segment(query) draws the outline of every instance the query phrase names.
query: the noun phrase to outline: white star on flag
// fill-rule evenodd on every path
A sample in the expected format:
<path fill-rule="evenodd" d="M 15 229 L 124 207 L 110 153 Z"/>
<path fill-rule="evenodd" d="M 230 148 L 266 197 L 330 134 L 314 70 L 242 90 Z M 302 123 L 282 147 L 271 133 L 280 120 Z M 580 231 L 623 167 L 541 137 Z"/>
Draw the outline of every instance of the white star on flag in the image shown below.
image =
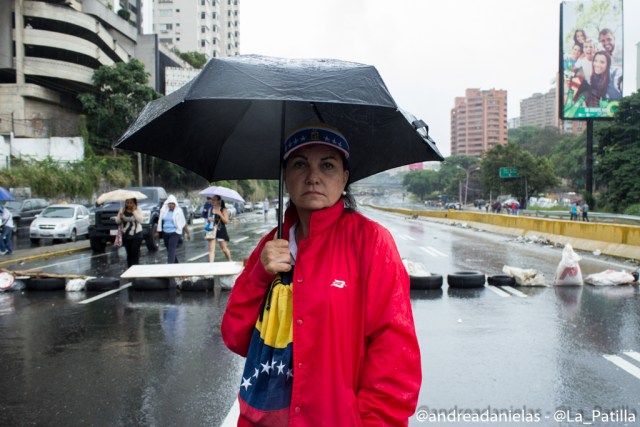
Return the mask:
<path fill-rule="evenodd" d="M 243 376 L 243 381 L 241 385 L 241 387 L 245 387 L 245 392 L 252 384 L 250 382 L 250 378 L 244 378 Z"/>
<path fill-rule="evenodd" d="M 258 368 L 254 368 L 255 370 L 255 372 L 253 376 L 254 378 L 258 378 L 259 374 L 259 372 Z"/>
<path fill-rule="evenodd" d="M 282 363 L 282 360 L 278 366 L 277 365 L 278 371 L 278 375 L 283 374 L 284 368 L 287 366 Z"/>
<path fill-rule="evenodd" d="M 271 368 L 273 367 L 269 364 L 271 363 L 261 363 L 262 368 L 263 368 L 261 372 L 266 372 L 269 376 Z"/>
<path fill-rule="evenodd" d="M 290 369 L 288 369 L 286 374 L 287 378 L 288 379 L 293 377 L 293 371 Z"/>

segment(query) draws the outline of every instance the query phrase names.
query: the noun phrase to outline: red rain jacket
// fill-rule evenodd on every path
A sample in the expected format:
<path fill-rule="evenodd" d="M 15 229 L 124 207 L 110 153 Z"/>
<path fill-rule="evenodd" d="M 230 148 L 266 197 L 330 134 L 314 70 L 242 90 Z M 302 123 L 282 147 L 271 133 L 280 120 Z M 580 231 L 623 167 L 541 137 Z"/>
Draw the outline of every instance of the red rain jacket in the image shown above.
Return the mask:
<path fill-rule="evenodd" d="M 384 227 L 358 213 L 348 213 L 340 202 L 332 207 L 315 212 L 311 215 L 309 236 L 299 242 L 293 278 L 293 358 L 295 372 L 289 414 L 289 426 L 406 426 L 416 407 L 422 378 L 420 355 L 409 297 L 409 279 L 391 235 Z M 274 276 L 266 272 L 259 259 L 264 244 L 274 238 L 274 230 L 263 238 L 251 255 L 242 274 L 238 278 L 231 292 L 221 327 L 223 340 L 230 350 L 245 357 L 265 293 Z M 295 211 L 288 208 L 283 228 L 283 238 L 288 240 L 289 229 L 297 220 Z M 242 402 L 238 426 L 253 425 L 242 413 L 248 407 Z"/>

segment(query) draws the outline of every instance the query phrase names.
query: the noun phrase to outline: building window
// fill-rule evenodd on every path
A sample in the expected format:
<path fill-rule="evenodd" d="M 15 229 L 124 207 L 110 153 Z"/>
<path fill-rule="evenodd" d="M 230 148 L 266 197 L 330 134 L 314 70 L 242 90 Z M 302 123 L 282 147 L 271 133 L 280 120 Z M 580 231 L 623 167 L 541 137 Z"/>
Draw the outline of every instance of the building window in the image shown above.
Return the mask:
<path fill-rule="evenodd" d="M 205 40 L 201 40 L 200 45 L 200 46 L 204 48 L 205 46 Z"/>
<path fill-rule="evenodd" d="M 174 12 L 170 9 L 160 9 L 158 12 L 158 16 L 161 17 L 167 17 L 172 16 L 172 12 Z"/>
<path fill-rule="evenodd" d="M 201 19 L 206 19 L 206 14 L 205 12 L 201 12 Z"/>

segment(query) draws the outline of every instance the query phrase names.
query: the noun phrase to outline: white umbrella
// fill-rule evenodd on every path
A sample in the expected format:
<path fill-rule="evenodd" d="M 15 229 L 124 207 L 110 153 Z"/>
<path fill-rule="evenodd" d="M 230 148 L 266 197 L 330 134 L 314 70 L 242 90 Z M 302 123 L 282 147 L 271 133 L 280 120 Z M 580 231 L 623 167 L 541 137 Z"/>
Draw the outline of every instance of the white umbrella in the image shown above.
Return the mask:
<path fill-rule="evenodd" d="M 100 195 L 96 201 L 97 204 L 102 204 L 112 202 L 120 202 L 129 199 L 135 198 L 139 200 L 148 198 L 142 192 L 131 190 L 121 189 L 117 189 Z"/>
<path fill-rule="evenodd" d="M 223 199 L 228 201 L 245 203 L 245 201 L 241 195 L 234 190 L 226 187 L 218 186 L 211 186 L 199 192 L 199 194 L 212 197 L 216 195 L 220 196 Z"/>

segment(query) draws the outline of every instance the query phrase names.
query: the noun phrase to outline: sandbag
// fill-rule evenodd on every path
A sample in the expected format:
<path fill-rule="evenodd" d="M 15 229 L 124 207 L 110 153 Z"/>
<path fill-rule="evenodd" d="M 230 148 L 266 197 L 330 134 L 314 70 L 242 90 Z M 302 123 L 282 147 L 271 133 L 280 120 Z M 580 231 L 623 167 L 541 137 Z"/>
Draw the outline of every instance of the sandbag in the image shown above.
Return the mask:
<path fill-rule="evenodd" d="M 556 270 L 554 278 L 554 286 L 583 286 L 583 279 L 579 262 L 581 258 L 573 249 L 571 245 L 567 243 L 563 249 L 562 258 Z"/>

